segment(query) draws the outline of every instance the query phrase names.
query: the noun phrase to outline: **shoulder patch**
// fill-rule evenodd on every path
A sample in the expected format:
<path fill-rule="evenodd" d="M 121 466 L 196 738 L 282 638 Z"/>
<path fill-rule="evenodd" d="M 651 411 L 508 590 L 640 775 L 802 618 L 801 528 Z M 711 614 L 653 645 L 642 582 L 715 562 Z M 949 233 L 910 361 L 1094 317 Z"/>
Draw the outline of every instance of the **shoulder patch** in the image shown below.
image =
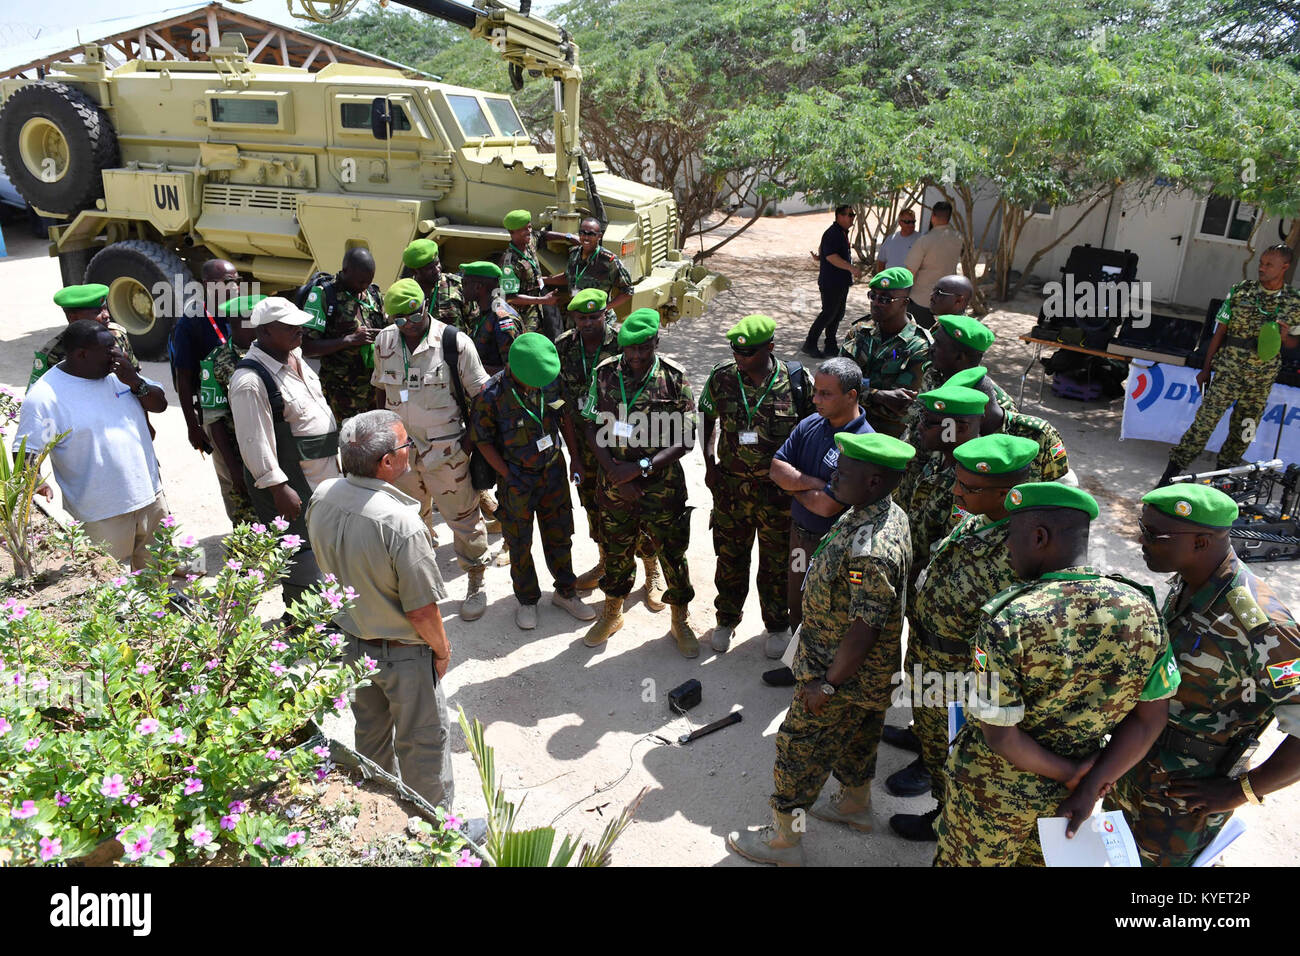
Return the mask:
<path fill-rule="evenodd" d="M 1021 594 L 1033 588 L 1037 582 L 1026 582 L 1015 584 L 1000 592 L 983 605 L 981 609 L 985 614 L 994 615 L 1001 611 L 1006 605 Z"/>
<path fill-rule="evenodd" d="M 851 542 L 851 556 L 856 557 L 864 557 L 870 555 L 874 532 L 874 524 L 866 524 L 858 529 Z"/>
<path fill-rule="evenodd" d="M 1271 664 L 1267 665 L 1268 675 L 1275 687 L 1285 687 L 1300 683 L 1300 659 L 1293 659 L 1275 665 Z"/>
<path fill-rule="evenodd" d="M 1250 632 L 1269 623 L 1269 619 L 1247 587 L 1239 586 L 1228 591 L 1225 599 L 1237 620 Z"/>

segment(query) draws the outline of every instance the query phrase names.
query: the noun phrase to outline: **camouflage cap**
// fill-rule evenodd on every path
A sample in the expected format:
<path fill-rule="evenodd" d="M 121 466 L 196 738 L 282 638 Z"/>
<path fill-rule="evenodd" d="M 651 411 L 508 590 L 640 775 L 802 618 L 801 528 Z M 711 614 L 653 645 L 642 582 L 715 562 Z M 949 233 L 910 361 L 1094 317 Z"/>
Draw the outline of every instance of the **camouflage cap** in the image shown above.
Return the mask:
<path fill-rule="evenodd" d="M 412 269 L 420 268 L 437 259 L 439 251 L 439 247 L 435 241 L 422 237 L 411 242 L 404 251 L 402 258 L 402 262 L 405 267 Z"/>
<path fill-rule="evenodd" d="M 528 210 L 520 209 L 516 209 L 506 214 L 503 220 L 503 227 L 508 230 L 513 231 L 522 228 L 531 224 L 532 219 L 531 214 Z"/>
<path fill-rule="evenodd" d="M 1037 441 L 1028 438 L 1003 434 L 994 434 L 976 438 L 956 447 L 953 452 L 954 459 L 960 466 L 968 471 L 980 474 L 1001 475 L 1017 472 L 1028 466 L 1041 450 Z"/>
<path fill-rule="evenodd" d="M 873 463 L 895 471 L 902 471 L 916 454 L 916 450 L 911 444 L 885 434 L 875 432 L 863 434 L 841 432 L 835 434 L 834 439 L 842 455 L 855 460 Z"/>
<path fill-rule="evenodd" d="M 217 310 L 220 316 L 228 318 L 241 318 L 246 319 L 250 317 L 255 306 L 268 297 L 264 295 L 250 295 L 229 299 L 220 305 Z"/>
<path fill-rule="evenodd" d="M 1163 514 L 1184 522 L 1214 528 L 1229 528 L 1239 515 L 1239 508 L 1236 502 L 1224 492 L 1205 484 L 1178 483 L 1155 489 L 1143 496 L 1142 502 L 1150 505 Z"/>
<path fill-rule="evenodd" d="M 775 321 L 767 316 L 759 314 L 753 314 L 745 316 L 725 334 L 733 347 L 751 347 L 765 344 L 771 341 L 775 330 Z"/>
<path fill-rule="evenodd" d="M 936 316 L 938 323 L 951 338 L 969 348 L 982 353 L 992 345 L 996 338 L 994 333 L 975 318 L 963 315 Z"/>
<path fill-rule="evenodd" d="M 947 379 L 943 386 L 957 386 L 975 389 L 987 374 L 987 369 L 982 366 L 975 366 L 958 372 Z"/>
<path fill-rule="evenodd" d="M 566 307 L 567 311 L 584 314 L 589 314 L 602 311 L 607 307 L 608 297 L 606 292 L 598 288 L 588 288 L 579 291 L 570 299 Z"/>
<path fill-rule="evenodd" d="M 984 393 L 971 388 L 949 384 L 945 384 L 939 388 L 919 394 L 917 398 L 931 411 L 944 413 L 951 416 L 982 416 L 989 398 Z"/>
<path fill-rule="evenodd" d="M 64 309 L 78 309 L 97 308 L 101 306 L 107 297 L 109 290 L 108 286 L 101 284 L 69 285 L 59 290 L 53 297 L 54 304 Z"/>
<path fill-rule="evenodd" d="M 902 267 L 889 267 L 876 275 L 867 283 L 871 289 L 899 289 L 912 288 L 914 281 L 913 274 L 907 269 Z"/>
<path fill-rule="evenodd" d="M 1036 509 L 1048 509 L 1065 508 L 1082 511 L 1088 515 L 1090 520 L 1097 518 L 1099 511 L 1097 503 L 1093 497 L 1081 489 L 1056 482 L 1021 483 L 1010 490 L 1005 500 L 1006 510 L 1011 513 Z"/>
<path fill-rule="evenodd" d="M 499 266 L 493 263 L 481 260 L 464 264 L 461 268 L 462 275 L 468 277 L 496 280 L 500 280 L 503 274 Z"/>
<path fill-rule="evenodd" d="M 425 298 L 423 290 L 413 278 L 405 278 L 393 283 L 385 293 L 383 299 L 384 313 L 391 317 L 410 315 L 418 311 L 424 306 Z"/>
<path fill-rule="evenodd" d="M 640 344 L 652 338 L 660 331 L 660 317 L 656 310 L 648 308 L 640 308 L 632 312 L 624 321 L 618 333 L 618 346 L 623 347 Z"/>
<path fill-rule="evenodd" d="M 545 387 L 556 379 L 560 371 L 560 360 L 554 344 L 542 334 L 534 332 L 526 332 L 513 341 L 509 349 L 507 361 L 511 372 L 515 378 L 525 385 L 536 388 Z"/>

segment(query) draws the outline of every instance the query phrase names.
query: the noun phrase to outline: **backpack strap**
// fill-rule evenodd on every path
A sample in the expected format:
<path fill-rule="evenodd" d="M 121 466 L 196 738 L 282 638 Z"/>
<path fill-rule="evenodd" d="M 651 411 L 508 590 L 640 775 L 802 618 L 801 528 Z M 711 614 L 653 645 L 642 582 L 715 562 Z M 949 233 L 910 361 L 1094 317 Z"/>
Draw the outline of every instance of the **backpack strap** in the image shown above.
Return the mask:
<path fill-rule="evenodd" d="M 281 391 L 273 376 L 261 363 L 249 358 L 245 357 L 236 364 L 235 369 L 245 369 L 255 372 L 261 380 L 266 390 L 272 416 L 274 421 L 283 421 L 284 403 Z"/>
<path fill-rule="evenodd" d="M 441 338 L 441 342 L 443 361 L 449 366 L 452 387 L 463 421 L 468 422 L 469 417 L 466 398 L 463 385 L 460 379 L 459 362 L 458 329 L 448 323 L 444 328 Z"/>
<path fill-rule="evenodd" d="M 808 417 L 813 411 L 808 393 L 808 372 L 799 361 L 786 361 L 785 364 L 791 385 L 792 394 L 798 412 L 801 419 Z"/>

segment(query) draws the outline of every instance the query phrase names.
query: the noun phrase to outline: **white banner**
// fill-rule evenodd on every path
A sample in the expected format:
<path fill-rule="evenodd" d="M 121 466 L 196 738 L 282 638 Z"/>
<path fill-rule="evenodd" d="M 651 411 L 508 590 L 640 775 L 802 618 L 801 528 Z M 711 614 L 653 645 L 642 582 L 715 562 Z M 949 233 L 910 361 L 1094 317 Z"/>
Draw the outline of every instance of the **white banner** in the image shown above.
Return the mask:
<path fill-rule="evenodd" d="M 1196 369 L 1134 359 L 1131 364 L 1127 382 L 1121 433 L 1121 439 L 1135 438 L 1177 444 L 1193 421 L 1200 402 L 1200 391 L 1195 382 Z M 1246 452 L 1245 459 L 1250 462 L 1278 457 L 1288 463 L 1300 462 L 1300 388 L 1274 384 L 1262 422 L 1257 428 L 1255 440 Z M 1226 436 L 1231 414 L 1231 408 L 1222 418 L 1206 445 L 1206 451 L 1217 452 Z M 1280 428 L 1283 438 L 1275 457 L 1274 452 Z"/>

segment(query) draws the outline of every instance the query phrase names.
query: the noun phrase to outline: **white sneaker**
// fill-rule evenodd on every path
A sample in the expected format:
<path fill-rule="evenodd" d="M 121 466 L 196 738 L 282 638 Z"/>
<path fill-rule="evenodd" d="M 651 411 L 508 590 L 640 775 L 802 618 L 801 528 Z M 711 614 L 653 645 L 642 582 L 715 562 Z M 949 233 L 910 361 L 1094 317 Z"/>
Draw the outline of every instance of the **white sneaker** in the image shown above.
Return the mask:
<path fill-rule="evenodd" d="M 735 632 L 733 627 L 716 626 L 711 633 L 710 638 L 710 644 L 714 651 L 720 654 L 728 651 Z"/>
<path fill-rule="evenodd" d="M 791 637 L 790 631 L 786 629 L 778 632 L 768 632 L 765 639 L 764 650 L 766 658 L 777 660 L 783 656 L 789 644 Z"/>
<path fill-rule="evenodd" d="M 598 616 L 595 609 L 585 604 L 576 596 L 565 596 L 555 591 L 551 600 L 553 605 L 562 608 L 577 620 L 586 622 L 595 620 Z"/>
<path fill-rule="evenodd" d="M 528 630 L 535 629 L 537 625 L 537 612 L 536 605 L 528 605 L 522 604 L 517 608 L 515 617 L 517 625 L 521 630 Z"/>

